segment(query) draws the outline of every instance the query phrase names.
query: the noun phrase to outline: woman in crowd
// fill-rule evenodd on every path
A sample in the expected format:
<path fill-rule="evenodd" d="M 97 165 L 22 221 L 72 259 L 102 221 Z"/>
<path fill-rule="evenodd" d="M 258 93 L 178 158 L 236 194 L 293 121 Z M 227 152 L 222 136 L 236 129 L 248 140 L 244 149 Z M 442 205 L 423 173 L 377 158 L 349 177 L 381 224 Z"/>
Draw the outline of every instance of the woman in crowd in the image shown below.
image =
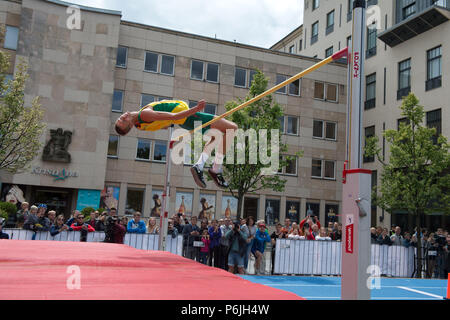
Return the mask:
<path fill-rule="evenodd" d="M 159 234 L 159 228 L 156 223 L 156 218 L 154 217 L 150 217 L 149 219 L 147 233 L 152 234 Z"/>
<path fill-rule="evenodd" d="M 51 227 L 50 232 L 51 236 L 55 236 L 61 232 L 63 231 L 70 230 L 69 226 L 67 226 L 64 222 L 64 216 L 61 214 L 56 217 L 55 222 Z"/>
<path fill-rule="evenodd" d="M 248 267 L 248 264 L 249 258 L 254 241 L 255 236 L 256 234 L 257 228 L 255 224 L 255 221 L 253 216 L 249 216 L 246 221 L 248 232 L 247 244 L 246 253 L 244 257 L 244 267 L 245 271 Z"/>

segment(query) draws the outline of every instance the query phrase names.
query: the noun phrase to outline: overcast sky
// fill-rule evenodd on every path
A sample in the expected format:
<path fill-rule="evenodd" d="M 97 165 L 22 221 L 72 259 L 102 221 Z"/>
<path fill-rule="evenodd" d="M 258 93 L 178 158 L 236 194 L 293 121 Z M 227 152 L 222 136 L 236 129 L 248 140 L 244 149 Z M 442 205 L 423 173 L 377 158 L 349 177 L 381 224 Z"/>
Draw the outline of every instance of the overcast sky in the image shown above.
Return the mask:
<path fill-rule="evenodd" d="M 131 21 L 164 28 L 196 34 L 209 37 L 267 48 L 279 41 L 293 30 L 302 24 L 303 18 L 303 0 L 130 0 L 126 1 L 120 0 L 65 0 L 72 3 L 99 8 L 121 11 L 123 20 Z"/>

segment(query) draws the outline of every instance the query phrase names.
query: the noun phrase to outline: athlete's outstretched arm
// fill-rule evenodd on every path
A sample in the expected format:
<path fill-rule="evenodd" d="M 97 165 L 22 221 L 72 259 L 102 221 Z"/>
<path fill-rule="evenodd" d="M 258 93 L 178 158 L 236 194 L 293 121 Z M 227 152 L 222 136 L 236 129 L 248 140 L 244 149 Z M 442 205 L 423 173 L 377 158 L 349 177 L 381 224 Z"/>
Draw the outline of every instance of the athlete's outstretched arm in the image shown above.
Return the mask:
<path fill-rule="evenodd" d="M 164 120 L 179 120 L 185 118 L 194 114 L 204 109 L 205 105 L 205 101 L 201 99 L 196 106 L 188 110 L 177 113 L 155 111 L 150 108 L 147 108 L 141 111 L 140 116 L 141 120 L 145 122 L 149 123 L 153 121 Z"/>

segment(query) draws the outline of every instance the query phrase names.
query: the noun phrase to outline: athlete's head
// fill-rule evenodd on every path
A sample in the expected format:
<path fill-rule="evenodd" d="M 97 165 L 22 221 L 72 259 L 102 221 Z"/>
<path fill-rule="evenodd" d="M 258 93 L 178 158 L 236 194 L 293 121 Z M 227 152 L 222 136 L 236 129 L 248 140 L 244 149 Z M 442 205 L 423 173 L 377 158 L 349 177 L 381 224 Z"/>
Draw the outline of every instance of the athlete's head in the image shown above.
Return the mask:
<path fill-rule="evenodd" d="M 127 111 L 127 112 L 123 114 L 116 120 L 115 127 L 116 132 L 120 135 L 125 135 L 130 131 L 133 126 L 133 123 L 131 113 Z"/>

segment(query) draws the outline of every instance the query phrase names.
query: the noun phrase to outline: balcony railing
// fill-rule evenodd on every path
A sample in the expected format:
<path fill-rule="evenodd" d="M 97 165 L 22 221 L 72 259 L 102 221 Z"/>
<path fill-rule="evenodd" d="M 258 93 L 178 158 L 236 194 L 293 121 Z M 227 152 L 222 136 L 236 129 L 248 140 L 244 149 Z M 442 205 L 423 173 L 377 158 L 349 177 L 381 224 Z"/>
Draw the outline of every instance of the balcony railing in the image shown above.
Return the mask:
<path fill-rule="evenodd" d="M 376 104 L 376 98 L 371 99 L 367 100 L 365 102 L 364 108 L 365 110 L 375 108 Z"/>
<path fill-rule="evenodd" d="M 318 40 L 318 35 L 314 35 L 316 36 L 312 36 L 311 39 L 311 45 L 317 42 Z"/>
<path fill-rule="evenodd" d="M 435 78 L 427 80 L 426 83 L 425 90 L 428 91 L 442 86 L 442 76 L 440 76 Z"/>
<path fill-rule="evenodd" d="M 334 30 L 334 24 L 326 28 L 325 36 L 326 35 L 327 35 L 333 32 Z"/>
<path fill-rule="evenodd" d="M 410 87 L 406 87 L 398 90 L 397 93 L 397 100 L 401 100 L 404 97 L 408 95 L 411 91 L 411 87 L 409 86 Z"/>
<path fill-rule="evenodd" d="M 366 50 L 366 59 L 370 58 L 371 57 L 376 55 L 377 51 L 377 47 L 376 46 L 372 48 Z"/>

